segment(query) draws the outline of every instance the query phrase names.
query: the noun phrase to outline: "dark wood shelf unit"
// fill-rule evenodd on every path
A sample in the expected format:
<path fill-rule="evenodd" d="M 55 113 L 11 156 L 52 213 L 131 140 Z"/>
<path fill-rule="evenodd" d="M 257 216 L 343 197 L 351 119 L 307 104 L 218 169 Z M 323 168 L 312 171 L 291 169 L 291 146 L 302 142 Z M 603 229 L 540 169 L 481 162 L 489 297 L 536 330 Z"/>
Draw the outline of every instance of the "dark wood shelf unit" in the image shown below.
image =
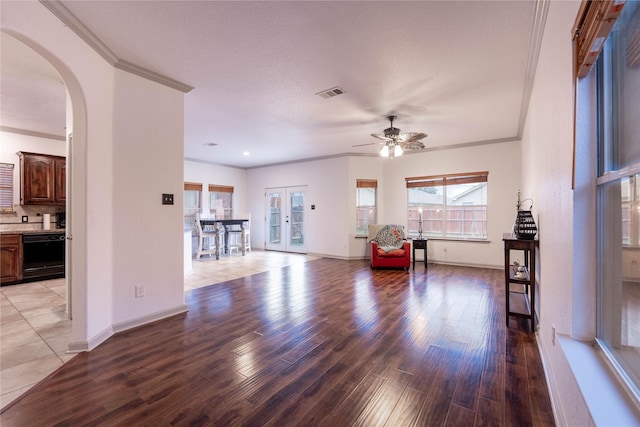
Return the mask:
<path fill-rule="evenodd" d="M 428 265 L 427 256 L 427 240 L 429 240 L 425 238 L 423 239 L 414 239 L 412 240 L 412 244 L 413 270 L 415 270 L 415 265 L 416 257 L 415 259 L 416 252 L 415 254 L 416 249 L 420 249 L 423 250 L 424 254 L 424 265 L 425 269 L 428 268 L 427 263 Z"/>
<path fill-rule="evenodd" d="M 519 239 L 510 233 L 505 233 L 503 237 L 505 257 L 505 289 L 506 321 L 507 327 L 509 324 L 509 317 L 512 316 L 526 318 L 530 320 L 531 331 L 535 332 L 536 319 L 535 308 L 535 297 L 536 293 L 535 286 L 536 250 L 539 243 L 538 239 L 530 240 Z M 516 277 L 516 267 L 511 263 L 511 251 L 523 251 L 524 263 L 524 277 Z M 511 284 L 515 284 L 522 285 L 522 291 L 512 289 Z"/>

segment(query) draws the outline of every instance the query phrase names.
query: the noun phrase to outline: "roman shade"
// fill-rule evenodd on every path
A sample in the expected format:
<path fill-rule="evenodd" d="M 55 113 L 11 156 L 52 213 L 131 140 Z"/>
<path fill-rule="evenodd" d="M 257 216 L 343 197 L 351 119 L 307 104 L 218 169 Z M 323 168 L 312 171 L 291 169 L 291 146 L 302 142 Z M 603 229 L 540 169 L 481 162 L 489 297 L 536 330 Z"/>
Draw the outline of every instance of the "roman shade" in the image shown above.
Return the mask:
<path fill-rule="evenodd" d="M 597 59 L 599 54 L 610 31 L 621 12 L 625 4 L 626 0 L 617 0 L 591 1 L 583 0 L 577 15 L 572 32 L 574 44 L 575 58 L 575 74 L 577 78 L 585 77 Z"/>
<path fill-rule="evenodd" d="M 377 188 L 377 180 L 365 179 L 357 179 L 356 186 L 356 188 Z"/>
<path fill-rule="evenodd" d="M 463 184 L 487 182 L 488 178 L 488 171 L 483 171 L 481 172 L 462 173 L 454 174 L 439 175 L 416 177 L 411 177 L 405 178 L 407 188 L 416 188 Z"/>
<path fill-rule="evenodd" d="M 217 185 L 209 184 L 209 192 L 234 193 L 234 188 L 233 186 L 229 186 Z"/>

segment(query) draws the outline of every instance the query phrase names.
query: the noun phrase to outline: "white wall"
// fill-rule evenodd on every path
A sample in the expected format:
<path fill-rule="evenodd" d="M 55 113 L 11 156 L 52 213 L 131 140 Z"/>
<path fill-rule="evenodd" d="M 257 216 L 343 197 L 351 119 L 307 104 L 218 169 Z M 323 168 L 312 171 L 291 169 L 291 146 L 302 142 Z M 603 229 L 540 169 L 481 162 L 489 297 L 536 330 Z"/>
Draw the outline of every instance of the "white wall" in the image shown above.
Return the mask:
<path fill-rule="evenodd" d="M 520 187 L 520 143 L 515 141 L 448 150 L 431 151 L 407 155 L 387 161 L 384 165 L 384 202 L 383 217 L 385 222 L 407 224 L 407 195 L 405 178 L 410 177 L 469 172 L 488 171 L 488 191 L 487 230 L 489 243 L 453 241 L 430 239 L 428 243 L 428 257 L 430 261 L 447 263 L 504 268 L 504 254 L 502 234 L 511 231 L 516 214 L 517 191 Z"/>
<path fill-rule="evenodd" d="M 166 294 L 160 298 L 144 298 L 133 312 L 127 313 L 113 308 L 114 301 L 129 300 L 132 290 L 118 287 L 113 279 L 127 274 L 128 266 L 113 258 L 113 254 L 134 259 L 140 256 L 139 246 L 127 246 L 119 228 L 124 225 L 129 231 L 137 229 L 114 208 L 122 208 L 128 200 L 119 175 L 135 179 L 126 185 L 136 185 L 136 179 L 144 180 L 145 169 L 151 164 L 157 170 L 150 174 L 159 181 L 150 187 L 150 199 L 143 197 L 125 208 L 130 211 L 137 210 L 149 214 L 159 207 L 160 193 L 153 197 L 154 190 L 182 194 L 182 151 L 166 146 L 168 138 L 182 148 L 182 117 L 172 119 L 165 126 L 154 116 L 165 107 L 175 113 L 182 111 L 183 96 L 169 96 L 163 87 L 157 95 L 146 80 L 136 77 L 126 78 L 116 74 L 115 69 L 71 31 L 39 2 L 5 2 L 2 6 L 2 29 L 39 53 L 53 65 L 65 82 L 72 103 L 73 127 L 72 160 L 67 167 L 72 179 L 67 212 L 72 219 L 67 226 L 67 233 L 72 234 L 72 284 L 73 319 L 71 348 L 80 350 L 94 347 L 112 334 L 116 319 L 122 328 L 129 321 L 132 325 L 145 319 L 150 320 L 159 313 L 169 313 L 184 309 L 182 294 L 178 299 L 175 289 L 183 283 L 172 283 L 169 288 L 152 289 Z M 154 221 L 149 229 L 138 217 L 134 221 L 142 229 L 163 235 L 170 244 L 154 245 L 155 256 L 161 263 L 170 258 L 174 261 L 160 267 L 144 265 L 134 273 L 142 284 L 152 283 L 160 273 L 175 269 L 182 275 L 182 230 L 181 221 L 173 228 L 172 215 L 159 217 L 168 220 L 161 225 Z M 174 155 L 138 154 L 135 162 L 130 162 L 123 145 L 141 143 L 135 140 L 142 133 L 137 122 L 150 129 L 156 126 L 168 132 L 156 146 L 145 140 L 142 144 L 148 150 L 167 151 Z M 133 107 L 152 107 L 141 99 L 133 99 L 133 105 L 126 105 L 134 98 L 124 93 L 129 90 L 138 95 L 149 96 L 151 100 L 162 100 L 170 105 L 153 107 L 147 112 Z M 177 199 L 175 218 L 181 218 L 181 198 Z M 157 171 L 166 171 L 171 183 L 161 177 Z M 114 135 L 124 140 L 115 142 Z"/>
<path fill-rule="evenodd" d="M 570 32 L 577 14 L 579 2 L 551 2 L 522 144 L 523 194 L 534 199 L 534 212 L 539 230 L 540 241 L 538 270 L 536 275 L 540 298 L 538 307 L 539 325 L 538 339 L 550 384 L 552 399 L 557 412 L 559 425 L 594 425 L 560 345 L 555 344 L 551 331 L 553 324 L 558 333 L 571 335 L 574 303 L 572 267 L 582 269 L 594 263 L 595 259 L 582 259 L 579 265 L 573 266 L 574 222 L 572 182 L 573 112 L 572 93 L 572 48 Z M 582 310 L 595 317 L 595 306 L 585 306 Z"/>
<path fill-rule="evenodd" d="M 434 261 L 502 268 L 503 261 L 502 233 L 509 231 L 515 218 L 515 203 L 520 180 L 520 146 L 518 141 L 459 149 L 428 152 L 403 156 L 395 159 L 384 159 L 377 157 L 344 157 L 251 169 L 247 170 L 247 203 L 254 217 L 262 220 L 252 222 L 253 245 L 264 248 L 264 188 L 303 185 L 309 185 L 307 205 L 316 204 L 316 210 L 308 212 L 308 253 L 355 259 L 368 257 L 366 239 L 355 237 L 355 187 L 357 179 L 378 179 L 378 222 L 407 224 L 405 177 L 462 172 L 489 171 L 489 192 L 488 225 L 489 243 L 476 243 L 433 240 L 429 242 L 429 258 Z"/>
<path fill-rule="evenodd" d="M 306 241 L 308 253 L 346 259 L 349 255 L 349 236 L 355 228 L 355 218 L 351 225 L 348 220 L 350 214 L 348 201 L 349 195 L 355 199 L 355 181 L 353 187 L 348 186 L 348 169 L 349 161 L 347 157 L 328 159 L 252 169 L 247 170 L 247 206 L 252 216 L 252 245 L 264 249 L 265 235 L 265 189 L 270 188 L 307 185 L 307 237 Z M 317 207 L 314 211 L 308 207 L 313 204 Z"/>
<path fill-rule="evenodd" d="M 158 311 L 184 303 L 183 244 L 183 140 L 184 131 L 183 124 L 184 110 L 183 93 L 117 69 L 115 77 L 113 152 L 113 276 L 114 301 L 113 308 L 113 323 L 117 324 L 150 315 Z M 174 205 L 162 205 L 162 193 L 174 194 Z M 135 298 L 135 285 L 145 286 L 145 297 Z"/>

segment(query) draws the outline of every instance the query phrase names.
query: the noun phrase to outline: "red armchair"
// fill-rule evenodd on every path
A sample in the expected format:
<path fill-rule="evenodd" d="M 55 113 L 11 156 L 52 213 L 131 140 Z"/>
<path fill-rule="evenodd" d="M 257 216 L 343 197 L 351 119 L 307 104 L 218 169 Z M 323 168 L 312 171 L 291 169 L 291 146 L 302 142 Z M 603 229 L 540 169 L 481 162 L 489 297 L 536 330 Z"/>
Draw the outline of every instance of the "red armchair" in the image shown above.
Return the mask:
<path fill-rule="evenodd" d="M 396 249 L 390 252 L 386 252 L 378 247 L 377 241 L 371 241 L 371 267 L 373 269 L 382 267 L 391 268 L 403 268 L 408 270 L 411 264 L 410 255 L 411 246 L 409 242 L 403 242 L 403 249 Z"/>
<path fill-rule="evenodd" d="M 371 248 L 370 260 L 372 269 L 379 268 L 403 268 L 408 270 L 411 262 L 410 257 L 410 243 L 405 240 L 404 231 L 404 226 L 392 224 L 387 225 L 371 224 L 368 229 Z"/>

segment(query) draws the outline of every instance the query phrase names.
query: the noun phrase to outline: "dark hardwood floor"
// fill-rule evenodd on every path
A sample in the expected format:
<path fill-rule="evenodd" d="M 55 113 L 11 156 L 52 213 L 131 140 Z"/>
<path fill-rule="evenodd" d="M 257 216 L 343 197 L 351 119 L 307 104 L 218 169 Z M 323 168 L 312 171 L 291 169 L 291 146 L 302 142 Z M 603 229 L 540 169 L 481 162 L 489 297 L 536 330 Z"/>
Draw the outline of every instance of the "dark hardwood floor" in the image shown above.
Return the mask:
<path fill-rule="evenodd" d="M 93 351 L 79 355 L 2 412 L 0 419 L 1 426 L 74 426 L 91 425 L 136 426 L 188 425 L 307 426 L 553 426 L 554 421 L 540 357 L 526 320 L 513 318 L 508 329 L 505 324 L 503 271 L 434 265 L 413 271 L 391 270 L 371 271 L 367 261 L 317 260 L 190 291 L 186 295 L 189 313 L 118 334 Z"/>

